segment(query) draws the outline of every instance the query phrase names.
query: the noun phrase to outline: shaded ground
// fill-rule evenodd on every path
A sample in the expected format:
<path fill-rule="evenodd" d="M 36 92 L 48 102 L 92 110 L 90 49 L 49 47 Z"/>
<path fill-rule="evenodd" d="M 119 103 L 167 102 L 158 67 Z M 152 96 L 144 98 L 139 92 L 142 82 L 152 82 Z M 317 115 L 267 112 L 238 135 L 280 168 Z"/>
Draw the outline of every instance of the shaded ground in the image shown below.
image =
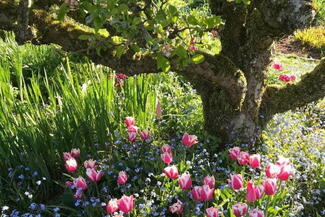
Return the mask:
<path fill-rule="evenodd" d="M 301 42 L 294 40 L 293 36 L 291 35 L 289 36 L 285 36 L 276 42 L 274 46 L 275 53 L 291 54 L 293 53 L 299 56 L 306 56 L 310 58 L 316 59 L 320 59 L 322 56 L 321 51 L 318 49 L 313 48 L 307 45 L 303 45 Z"/>

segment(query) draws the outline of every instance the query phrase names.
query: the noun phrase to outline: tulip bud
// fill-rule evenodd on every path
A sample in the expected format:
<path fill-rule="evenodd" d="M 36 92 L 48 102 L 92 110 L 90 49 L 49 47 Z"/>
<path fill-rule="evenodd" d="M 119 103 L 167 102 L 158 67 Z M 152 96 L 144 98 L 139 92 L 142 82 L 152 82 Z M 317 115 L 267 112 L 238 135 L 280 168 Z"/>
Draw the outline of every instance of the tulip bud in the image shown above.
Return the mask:
<path fill-rule="evenodd" d="M 263 181 L 264 190 L 266 195 L 274 195 L 276 193 L 277 189 L 277 184 L 275 179 L 268 179 Z"/>
<path fill-rule="evenodd" d="M 249 164 L 251 168 L 260 168 L 260 155 L 258 154 L 254 154 L 253 156 L 252 154 L 249 158 Z"/>
<path fill-rule="evenodd" d="M 203 201 L 202 196 L 202 186 L 195 186 L 191 191 L 192 199 L 196 201 Z"/>
<path fill-rule="evenodd" d="M 183 145 L 188 146 L 186 147 L 190 147 L 195 144 L 198 143 L 197 138 L 195 135 L 189 135 L 188 133 L 184 133 L 183 138 L 182 136 L 182 141 Z"/>
<path fill-rule="evenodd" d="M 263 211 L 257 210 L 259 209 L 253 209 L 255 210 L 251 210 L 249 213 L 249 217 L 264 217 L 264 215 Z"/>
<path fill-rule="evenodd" d="M 75 149 L 74 147 L 71 151 L 71 156 L 74 158 L 78 158 L 80 155 L 80 149 Z"/>
<path fill-rule="evenodd" d="M 178 181 L 179 185 L 182 190 L 190 189 L 192 186 L 192 182 L 190 174 L 187 172 L 183 174 L 182 174 Z"/>
<path fill-rule="evenodd" d="M 243 203 L 239 202 L 232 206 L 232 209 L 235 216 L 238 217 L 244 216 L 247 212 L 248 208 L 248 205 L 245 203 Z"/>
<path fill-rule="evenodd" d="M 211 188 L 214 188 L 215 186 L 215 180 L 214 176 L 206 176 L 203 181 L 204 186 L 205 185 L 207 185 Z"/>
<path fill-rule="evenodd" d="M 245 165 L 249 163 L 249 157 L 250 157 L 248 152 L 241 151 L 239 155 L 237 156 L 237 160 L 240 165 Z"/>
<path fill-rule="evenodd" d="M 118 175 L 118 176 L 117 180 L 118 184 L 122 185 L 126 183 L 128 179 L 128 176 L 126 172 L 124 171 L 120 171 Z"/>
<path fill-rule="evenodd" d="M 137 133 L 138 131 L 138 127 L 133 125 L 131 127 L 130 125 L 127 129 L 129 133 L 133 132 L 131 133 Z"/>
<path fill-rule="evenodd" d="M 211 189 L 208 185 L 203 185 L 201 191 L 201 199 L 204 201 L 208 201 L 212 199 L 214 192 L 214 188 Z"/>
<path fill-rule="evenodd" d="M 150 134 L 148 130 L 145 130 L 141 131 L 140 135 L 141 139 L 145 141 L 150 138 Z"/>
<path fill-rule="evenodd" d="M 92 168 L 93 169 L 88 168 L 86 171 L 86 174 L 89 179 L 94 182 L 99 182 L 101 179 L 103 175 L 103 171 L 101 171 L 97 172 L 96 170 Z"/>
<path fill-rule="evenodd" d="M 64 161 L 66 161 L 70 159 L 71 158 L 72 158 L 71 154 L 69 152 L 65 152 L 64 151 L 63 156 Z"/>
<path fill-rule="evenodd" d="M 169 166 L 164 169 L 163 171 L 166 176 L 172 179 L 175 179 L 179 177 L 177 176 L 179 176 L 177 167 L 173 165 L 174 166 Z"/>
<path fill-rule="evenodd" d="M 231 175 L 231 179 L 229 180 L 229 184 L 232 189 L 237 190 L 241 189 L 243 186 L 243 179 L 241 175 L 239 174 L 234 174 L 236 175 Z"/>
<path fill-rule="evenodd" d="M 174 214 L 181 214 L 183 211 L 184 207 L 183 203 L 179 200 L 176 200 L 178 201 L 169 207 L 169 211 Z"/>
<path fill-rule="evenodd" d="M 134 142 L 136 139 L 137 134 L 134 132 L 129 132 L 128 135 L 128 141 L 130 142 Z"/>
<path fill-rule="evenodd" d="M 162 159 L 164 163 L 169 164 L 173 161 L 173 157 L 171 153 L 166 153 L 168 152 L 161 154 L 161 159 Z"/>
<path fill-rule="evenodd" d="M 121 199 L 118 200 L 118 206 L 119 210 L 120 210 L 125 213 L 128 213 L 132 211 L 134 206 L 134 200 L 133 195 L 129 196 L 127 196 L 123 195 Z"/>
<path fill-rule="evenodd" d="M 279 179 L 283 181 L 287 181 L 289 178 L 293 173 L 293 169 L 291 165 L 283 165 L 282 167 L 281 165 L 281 170 L 279 175 L 278 176 Z"/>
<path fill-rule="evenodd" d="M 206 211 L 206 217 L 218 217 L 219 215 L 219 210 L 218 209 L 214 207 L 209 207 L 211 208 L 207 208 Z"/>
<path fill-rule="evenodd" d="M 247 201 L 252 202 L 256 201 L 257 199 L 256 191 L 256 187 L 253 183 L 252 181 L 249 181 L 247 184 L 246 199 Z"/>
<path fill-rule="evenodd" d="M 239 147 L 234 147 L 230 149 L 229 150 L 229 157 L 233 160 L 237 160 L 237 158 L 241 151 Z"/>
<path fill-rule="evenodd" d="M 82 189 L 83 191 L 87 189 L 87 184 L 84 178 L 82 177 L 77 177 L 79 178 L 75 178 L 73 181 L 73 185 L 78 189 Z"/>
<path fill-rule="evenodd" d="M 270 163 L 269 163 L 266 168 L 266 176 L 269 178 L 275 178 L 279 175 L 281 171 L 281 167 L 277 165 Z"/>
<path fill-rule="evenodd" d="M 119 207 L 118 209 L 118 200 L 116 199 L 112 199 L 107 203 L 106 210 L 108 214 L 111 214 L 115 212 L 118 211 Z"/>
<path fill-rule="evenodd" d="M 97 168 L 96 161 L 92 160 L 94 159 L 90 159 L 85 161 L 84 162 L 84 166 L 87 170 L 88 168 L 92 169 L 96 169 Z"/>
<path fill-rule="evenodd" d="M 71 173 L 74 173 L 77 169 L 77 161 L 73 158 L 71 156 L 71 158 L 67 160 L 65 166 L 67 171 Z"/>
<path fill-rule="evenodd" d="M 274 63 L 273 66 L 273 68 L 279 71 L 283 70 L 282 69 L 282 64 L 280 63 Z"/>
<path fill-rule="evenodd" d="M 172 149 L 170 145 L 164 144 L 161 148 L 162 152 L 163 152 L 166 153 L 164 152 L 171 153 L 172 151 Z"/>
<path fill-rule="evenodd" d="M 127 127 L 129 127 L 135 125 L 136 121 L 135 123 L 135 118 L 133 117 L 125 117 L 125 120 L 124 121 Z"/>

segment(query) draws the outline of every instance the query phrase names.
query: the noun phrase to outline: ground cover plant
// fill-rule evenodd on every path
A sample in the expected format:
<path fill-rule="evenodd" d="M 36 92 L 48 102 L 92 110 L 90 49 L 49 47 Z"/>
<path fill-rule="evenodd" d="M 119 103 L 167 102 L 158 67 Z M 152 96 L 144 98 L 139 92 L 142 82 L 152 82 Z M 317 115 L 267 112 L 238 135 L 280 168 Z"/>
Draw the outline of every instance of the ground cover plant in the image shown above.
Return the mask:
<path fill-rule="evenodd" d="M 264 132 L 261 146 L 250 146 L 241 143 L 237 144 L 238 148 L 228 148 L 220 153 L 218 149 L 219 139 L 204 134 L 200 99 L 189 83 L 173 73 L 132 77 L 113 73 L 107 68 L 80 61 L 76 64 L 69 60 L 75 57 L 58 54 L 56 67 L 48 77 L 46 65 L 36 59 L 38 55 L 50 55 L 55 47 L 18 46 L 9 34 L 6 41 L 1 41 L 1 46 L 12 52 L 10 59 L 1 57 L 1 160 L 1 207 L 3 216 L 105 216 L 122 215 L 139 216 L 228 216 L 259 215 L 276 216 L 322 216 L 324 191 L 324 100 L 300 110 L 279 115 L 274 118 Z M 293 76 L 298 80 L 316 64 L 318 60 L 310 60 L 296 56 L 280 54 L 274 57 L 274 64 L 270 67 L 268 80 L 270 84 L 285 85 L 293 81 L 279 78 L 284 75 Z M 24 63 L 21 56 L 27 53 L 35 58 L 33 63 Z M 31 68 L 36 70 L 30 76 L 18 76 L 27 72 Z"/>

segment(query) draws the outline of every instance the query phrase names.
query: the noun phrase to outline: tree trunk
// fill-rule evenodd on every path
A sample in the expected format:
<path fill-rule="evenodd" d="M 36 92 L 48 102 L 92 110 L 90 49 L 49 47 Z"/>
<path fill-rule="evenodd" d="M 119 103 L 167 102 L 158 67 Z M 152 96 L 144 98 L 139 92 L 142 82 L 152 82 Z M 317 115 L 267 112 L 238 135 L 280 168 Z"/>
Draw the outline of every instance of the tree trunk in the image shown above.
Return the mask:
<path fill-rule="evenodd" d="M 259 121 L 258 116 L 252 115 L 253 113 L 249 111 L 244 111 L 237 106 L 231 103 L 231 100 L 229 100 L 229 96 L 225 90 L 217 87 L 209 86 L 209 88 L 206 84 L 204 90 L 199 91 L 202 100 L 205 124 L 205 129 L 209 134 L 214 135 L 220 138 L 224 144 L 234 143 L 239 141 L 244 143 L 253 144 L 255 140 L 260 134 L 261 127 L 259 125 Z"/>

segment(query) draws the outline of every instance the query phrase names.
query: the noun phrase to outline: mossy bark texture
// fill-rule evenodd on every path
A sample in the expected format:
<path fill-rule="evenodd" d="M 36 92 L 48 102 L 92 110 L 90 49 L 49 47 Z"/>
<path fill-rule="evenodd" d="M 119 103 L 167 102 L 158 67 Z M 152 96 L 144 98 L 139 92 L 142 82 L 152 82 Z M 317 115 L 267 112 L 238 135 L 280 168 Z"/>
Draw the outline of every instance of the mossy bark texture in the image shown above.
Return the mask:
<path fill-rule="evenodd" d="M 170 59 L 171 63 L 171 70 L 175 71 L 186 77 L 198 91 L 203 101 L 205 124 L 206 130 L 211 134 L 220 137 L 224 143 L 232 143 L 237 140 L 252 144 L 272 115 L 301 106 L 324 97 L 325 93 L 325 63 L 323 59 L 319 66 L 313 71 L 306 75 L 296 84 L 290 84 L 284 87 L 266 86 L 264 82 L 266 76 L 265 69 L 270 63 L 271 52 L 270 47 L 276 38 L 285 33 L 290 33 L 296 29 L 309 25 L 313 17 L 313 12 L 310 6 L 311 0 L 297 0 L 293 1 L 283 0 L 252 0 L 250 5 L 238 4 L 224 0 L 211 0 L 210 5 L 212 12 L 223 17 L 226 23 L 220 30 L 222 49 L 221 53 L 215 56 L 204 54 L 206 60 L 200 64 L 191 64 L 185 68 L 179 68 L 174 59 Z M 51 4 L 59 2 L 55 0 L 35 1 L 29 12 L 29 25 L 36 29 L 38 33 L 37 43 L 55 43 L 61 45 L 64 50 L 75 52 L 87 56 L 95 63 L 106 65 L 117 71 L 128 74 L 151 73 L 157 73 L 156 60 L 149 55 L 137 56 L 130 50 L 120 58 L 116 58 L 113 51 L 115 47 L 105 44 L 99 55 L 95 48 L 99 45 L 93 42 L 105 43 L 105 39 L 82 27 L 75 22 L 60 22 L 54 19 L 47 11 Z M 6 22 L 2 21 L 6 29 L 15 29 L 17 19 L 15 15 L 18 5 L 14 4 L 12 0 L 0 0 L 0 18 L 6 18 Z M 79 39 L 80 35 L 88 35 L 92 37 L 92 45 L 88 41 Z"/>

